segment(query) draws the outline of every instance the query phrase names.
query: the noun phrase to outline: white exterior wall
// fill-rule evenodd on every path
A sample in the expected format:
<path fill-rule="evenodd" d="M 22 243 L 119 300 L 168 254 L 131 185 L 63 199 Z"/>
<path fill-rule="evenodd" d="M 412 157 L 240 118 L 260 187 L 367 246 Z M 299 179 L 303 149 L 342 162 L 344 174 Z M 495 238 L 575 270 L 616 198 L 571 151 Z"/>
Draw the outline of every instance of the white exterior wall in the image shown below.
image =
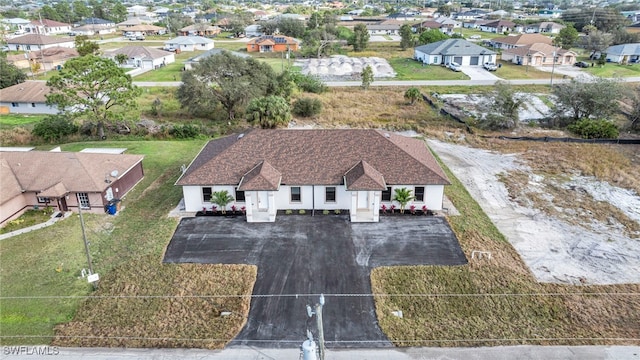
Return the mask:
<path fill-rule="evenodd" d="M 185 211 L 192 212 L 201 211 L 204 206 L 209 210 L 215 205 L 210 202 L 203 200 L 202 188 L 207 186 L 183 186 L 183 192 L 185 207 Z M 223 190 L 227 190 L 231 196 L 235 197 L 235 186 L 210 186 L 212 189 L 212 193 Z M 234 201 L 227 205 L 226 209 L 230 210 L 232 205 L 236 204 L 238 208 L 244 206 L 244 202 L 238 202 Z M 217 210 L 222 210 L 219 206 Z"/>
<path fill-rule="evenodd" d="M 346 191 L 344 185 L 335 185 L 336 191 L 336 202 L 325 202 L 325 190 L 327 186 L 317 185 L 315 188 L 315 210 L 330 210 L 341 209 L 339 210 L 349 209 L 351 203 L 350 199 L 351 193 L 350 191 Z"/>
<path fill-rule="evenodd" d="M 428 65 L 440 65 L 442 62 L 442 56 L 440 55 L 427 54 L 418 50 L 414 50 L 414 59 Z"/>
<path fill-rule="evenodd" d="M 275 195 L 275 202 L 277 210 L 285 210 L 289 209 L 294 210 L 303 209 L 307 210 L 312 209 L 313 203 L 312 186 L 299 186 L 301 189 L 301 202 L 290 202 L 290 191 L 291 187 L 295 187 L 295 185 L 289 186 L 282 185 Z"/>
<path fill-rule="evenodd" d="M 442 206 L 444 194 L 444 185 L 424 185 L 425 188 L 424 201 L 419 201 L 413 200 L 406 205 L 406 210 L 409 210 L 409 208 L 412 204 L 416 206 L 416 210 L 421 210 L 425 204 L 429 210 L 442 210 Z M 400 188 L 408 188 L 415 197 L 415 186 L 413 185 L 395 185 L 397 186 L 392 186 L 391 199 L 393 199 L 395 189 Z M 399 210 L 399 204 L 395 201 L 380 201 L 380 207 L 383 203 L 388 209 L 393 204 Z"/>
<path fill-rule="evenodd" d="M 8 108 L 9 113 L 22 114 L 57 114 L 58 110 L 55 105 L 51 106 L 47 105 L 44 103 L 34 103 L 35 107 L 30 103 L 16 103 L 17 107 L 12 106 L 12 102 L 0 102 L 0 108 Z"/>

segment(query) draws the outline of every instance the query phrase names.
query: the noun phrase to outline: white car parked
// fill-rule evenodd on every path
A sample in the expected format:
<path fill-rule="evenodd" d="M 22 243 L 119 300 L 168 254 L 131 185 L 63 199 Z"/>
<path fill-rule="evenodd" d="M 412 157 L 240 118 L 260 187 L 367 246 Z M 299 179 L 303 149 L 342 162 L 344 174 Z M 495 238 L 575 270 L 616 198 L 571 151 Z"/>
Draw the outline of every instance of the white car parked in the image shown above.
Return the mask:
<path fill-rule="evenodd" d="M 457 72 L 461 71 L 460 67 L 462 66 L 460 65 L 455 62 L 450 62 L 445 66 L 453 71 Z"/>

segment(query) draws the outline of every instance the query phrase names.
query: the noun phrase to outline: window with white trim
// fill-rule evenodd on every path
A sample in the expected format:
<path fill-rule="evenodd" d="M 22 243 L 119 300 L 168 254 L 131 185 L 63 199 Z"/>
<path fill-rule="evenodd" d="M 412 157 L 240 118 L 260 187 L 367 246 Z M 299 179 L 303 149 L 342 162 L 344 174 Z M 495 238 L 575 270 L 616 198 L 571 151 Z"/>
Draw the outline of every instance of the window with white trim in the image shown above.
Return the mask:
<path fill-rule="evenodd" d="M 386 190 L 383 190 L 381 196 L 381 201 L 391 201 L 391 193 L 392 189 L 391 187 L 387 187 Z"/>
<path fill-rule="evenodd" d="M 425 187 L 420 186 L 416 186 L 414 190 L 414 194 L 415 200 L 420 202 L 424 201 Z"/>
<path fill-rule="evenodd" d="M 243 191 L 241 191 L 236 188 L 235 191 L 235 201 L 240 202 L 245 202 L 245 192 Z"/>
<path fill-rule="evenodd" d="M 90 208 L 90 204 L 89 200 L 88 193 L 77 193 L 77 197 L 79 206 L 83 209 L 88 209 Z"/>
<path fill-rule="evenodd" d="M 329 203 L 333 203 L 336 202 L 336 187 L 325 187 L 325 202 Z"/>
<path fill-rule="evenodd" d="M 202 194 L 203 202 L 209 202 L 211 198 L 212 192 L 212 188 L 210 187 L 203 187 L 202 190 Z"/>
<path fill-rule="evenodd" d="M 42 197 L 38 196 L 37 199 L 38 203 L 48 203 L 50 202 L 50 198 L 46 197 Z"/>

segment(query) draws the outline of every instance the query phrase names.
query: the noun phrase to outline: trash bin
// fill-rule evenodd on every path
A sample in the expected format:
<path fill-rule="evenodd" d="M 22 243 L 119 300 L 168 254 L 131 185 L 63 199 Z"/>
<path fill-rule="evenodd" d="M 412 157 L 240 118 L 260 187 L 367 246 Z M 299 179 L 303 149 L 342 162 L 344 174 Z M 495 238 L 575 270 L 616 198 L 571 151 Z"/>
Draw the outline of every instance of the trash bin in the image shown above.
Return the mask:
<path fill-rule="evenodd" d="M 115 215 L 116 213 L 116 205 L 115 203 L 111 203 L 108 205 L 107 212 L 107 213 L 111 215 Z"/>

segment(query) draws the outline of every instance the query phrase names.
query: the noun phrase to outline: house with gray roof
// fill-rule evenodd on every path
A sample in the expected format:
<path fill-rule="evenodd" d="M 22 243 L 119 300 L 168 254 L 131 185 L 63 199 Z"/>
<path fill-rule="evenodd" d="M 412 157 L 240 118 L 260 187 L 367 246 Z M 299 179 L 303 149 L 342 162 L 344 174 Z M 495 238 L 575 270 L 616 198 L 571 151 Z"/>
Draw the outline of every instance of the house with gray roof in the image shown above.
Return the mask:
<path fill-rule="evenodd" d="M 428 65 L 441 65 L 453 62 L 463 66 L 472 66 L 481 65 L 487 62 L 496 63 L 496 52 L 462 39 L 448 39 L 416 47 L 414 50 L 414 59 Z"/>
<path fill-rule="evenodd" d="M 274 222 L 278 211 L 289 210 L 295 211 L 304 210 L 311 213 L 338 210 L 349 213 L 351 222 L 378 222 L 380 209 L 383 205 L 387 208 L 400 205 L 394 200 L 394 190 L 401 188 L 407 188 L 415 198 L 407 207 L 413 206 L 418 209 L 442 210 L 444 186 L 450 184 L 446 175 L 422 140 L 385 131 L 368 129 L 280 130 L 252 129 L 244 133 L 220 138 L 207 143 L 177 181 L 175 185 L 182 186 L 185 210 L 189 212 L 197 212 L 205 208 L 210 209 L 212 194 L 219 191 L 226 191 L 236 200 L 230 205 L 244 210 L 248 222 Z"/>
<path fill-rule="evenodd" d="M 121 65 L 121 67 L 130 68 L 139 68 L 145 70 L 151 70 L 159 68 L 175 62 L 175 54 L 172 52 L 144 46 L 125 46 L 125 47 L 105 53 L 105 57 L 115 60 L 116 56 L 122 54 L 128 57 L 127 58 L 126 62 Z"/>
<path fill-rule="evenodd" d="M 46 96 L 50 93 L 50 89 L 44 81 L 26 81 L 0 90 L 0 113 L 27 114 L 54 114 L 58 113 L 58 109 L 56 105 L 48 105 L 46 102 Z"/>
<path fill-rule="evenodd" d="M 631 43 L 629 44 L 622 44 L 608 47 L 606 51 L 606 62 L 625 63 L 640 63 L 640 43 Z"/>
<path fill-rule="evenodd" d="M 200 36 L 178 36 L 178 37 L 165 41 L 165 49 L 171 49 L 183 51 L 210 50 L 214 48 L 214 41 L 210 39 Z"/>

